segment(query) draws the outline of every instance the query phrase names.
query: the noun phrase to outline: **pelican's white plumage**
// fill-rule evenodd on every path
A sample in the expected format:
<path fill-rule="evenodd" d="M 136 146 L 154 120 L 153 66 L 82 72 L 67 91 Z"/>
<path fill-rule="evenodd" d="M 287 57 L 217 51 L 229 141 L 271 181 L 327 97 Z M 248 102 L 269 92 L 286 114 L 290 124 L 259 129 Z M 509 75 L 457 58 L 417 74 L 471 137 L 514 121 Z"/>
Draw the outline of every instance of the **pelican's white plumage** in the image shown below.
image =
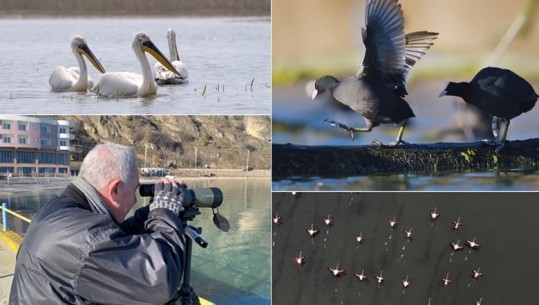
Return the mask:
<path fill-rule="evenodd" d="M 188 83 L 188 72 L 186 67 L 184 63 L 180 61 L 179 55 L 176 42 L 176 33 L 171 27 L 167 32 L 168 43 L 169 45 L 170 56 L 169 60 L 179 73 L 179 75 L 175 74 L 171 72 L 167 69 L 159 62 L 154 65 L 153 72 L 154 78 L 157 84 L 159 85 L 180 84 L 184 84 Z"/>
<path fill-rule="evenodd" d="M 49 79 L 49 83 L 52 91 L 64 92 L 65 91 L 86 91 L 92 87 L 93 83 L 91 79 L 88 75 L 87 67 L 82 55 L 86 56 L 90 62 L 94 65 L 96 69 L 102 73 L 106 73 L 98 59 L 93 54 L 89 48 L 84 38 L 79 35 L 77 35 L 72 38 L 71 47 L 79 66 L 80 67 L 71 67 L 67 68 L 63 66 L 59 66 L 54 69 Z"/>
<path fill-rule="evenodd" d="M 157 86 L 153 78 L 149 62 L 144 52 L 147 52 L 154 57 L 168 69 L 177 74 L 179 73 L 153 43 L 148 35 L 142 32 L 138 32 L 134 37 L 132 43 L 132 48 L 138 60 L 142 70 L 142 75 L 129 72 L 110 72 L 104 73 L 96 85 L 93 89 L 98 95 L 115 98 L 138 97 L 152 95 L 157 93 Z"/>

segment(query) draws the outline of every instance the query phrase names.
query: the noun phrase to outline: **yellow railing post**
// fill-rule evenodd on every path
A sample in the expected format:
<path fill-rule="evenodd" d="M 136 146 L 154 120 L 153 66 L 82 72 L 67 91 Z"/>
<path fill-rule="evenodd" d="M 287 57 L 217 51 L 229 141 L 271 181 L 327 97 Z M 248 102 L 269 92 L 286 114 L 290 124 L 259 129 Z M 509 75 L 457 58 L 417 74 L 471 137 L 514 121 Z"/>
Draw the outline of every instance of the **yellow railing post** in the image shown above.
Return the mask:
<path fill-rule="evenodd" d="M 8 205 L 4 202 L 3 204 L 2 202 L 2 215 L 3 231 L 7 231 L 7 214 L 6 209 L 7 209 L 6 205 Z"/>
<path fill-rule="evenodd" d="M 8 213 L 28 223 L 31 223 L 31 219 L 28 218 L 7 208 L 7 204 L 4 202 L 0 208 L 2 209 L 2 215 L 3 227 L 3 231 L 7 231 L 7 213 Z"/>

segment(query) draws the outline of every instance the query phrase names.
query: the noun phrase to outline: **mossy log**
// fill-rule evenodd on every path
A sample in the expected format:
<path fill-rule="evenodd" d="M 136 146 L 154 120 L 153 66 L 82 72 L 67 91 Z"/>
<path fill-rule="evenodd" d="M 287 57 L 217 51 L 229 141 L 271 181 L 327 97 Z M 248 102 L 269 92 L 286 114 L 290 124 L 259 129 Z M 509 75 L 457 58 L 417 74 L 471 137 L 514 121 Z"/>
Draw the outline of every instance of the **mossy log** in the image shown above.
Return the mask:
<path fill-rule="evenodd" d="M 339 176 L 356 176 L 389 173 L 418 172 L 460 171 L 471 170 L 485 170 L 497 168 L 539 168 L 539 139 L 530 139 L 528 140 L 507 142 L 500 154 L 495 152 L 496 146 L 485 145 L 479 142 L 475 143 L 445 143 L 404 145 L 391 148 L 372 146 L 299 146 L 288 144 L 274 144 L 272 158 L 272 175 L 275 180 L 296 176 Z"/>

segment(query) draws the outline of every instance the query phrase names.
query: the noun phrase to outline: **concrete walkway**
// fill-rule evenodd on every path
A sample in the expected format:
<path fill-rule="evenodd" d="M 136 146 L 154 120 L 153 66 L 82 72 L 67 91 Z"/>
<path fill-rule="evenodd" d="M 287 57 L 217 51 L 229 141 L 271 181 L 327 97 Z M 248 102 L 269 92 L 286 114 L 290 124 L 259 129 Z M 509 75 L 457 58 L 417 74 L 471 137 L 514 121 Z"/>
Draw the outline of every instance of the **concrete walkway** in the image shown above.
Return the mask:
<path fill-rule="evenodd" d="M 0 305 L 7 305 L 10 291 L 11 284 L 13 277 L 15 266 L 16 256 L 16 252 L 10 247 L 0 238 Z"/>

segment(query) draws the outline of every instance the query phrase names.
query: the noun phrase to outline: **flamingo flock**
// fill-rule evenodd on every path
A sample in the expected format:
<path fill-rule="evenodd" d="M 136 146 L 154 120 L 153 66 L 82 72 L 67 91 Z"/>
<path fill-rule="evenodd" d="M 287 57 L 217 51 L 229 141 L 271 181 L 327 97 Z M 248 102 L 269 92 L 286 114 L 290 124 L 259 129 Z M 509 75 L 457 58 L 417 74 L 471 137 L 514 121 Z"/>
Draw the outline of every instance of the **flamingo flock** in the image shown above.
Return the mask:
<path fill-rule="evenodd" d="M 464 239 L 463 244 L 460 239 L 454 241 L 450 241 L 449 243 L 453 252 L 461 251 L 466 247 L 475 251 L 479 250 L 481 246 L 475 236 L 471 239 Z M 338 279 L 343 277 L 347 274 L 344 267 L 339 262 L 334 266 L 328 266 L 325 268 L 329 271 L 333 278 Z M 332 226 L 338 225 L 339 219 L 336 220 L 331 214 L 328 214 L 320 220 L 328 229 Z M 352 273 L 358 282 L 369 282 L 367 273 L 365 268 L 361 268 L 361 272 Z M 455 278 L 451 279 L 448 271 L 445 276 L 440 278 L 440 286 L 447 287 L 454 285 Z M 310 237 L 314 240 L 320 231 L 316 227 L 316 222 L 313 222 L 309 227 L 305 229 Z M 303 251 L 300 251 L 298 256 L 294 256 L 294 261 L 296 265 L 303 266 L 308 263 Z M 401 278 L 401 284 L 404 289 L 412 289 L 412 278 L 407 274 Z M 411 227 L 402 231 L 405 240 L 412 241 L 415 232 L 419 235 L 423 232 L 416 232 Z M 434 223 L 440 220 L 441 214 L 436 207 L 429 212 L 429 220 Z M 474 281 L 483 278 L 484 274 L 479 267 L 471 270 L 471 277 Z M 456 220 L 452 220 L 450 228 L 455 231 L 460 230 L 463 224 L 460 216 Z M 382 270 L 373 276 L 379 286 L 383 285 L 386 280 Z M 359 245 L 365 243 L 365 236 L 362 231 L 355 234 L 355 240 L 359 250 Z M 396 229 L 399 220 L 395 216 L 389 219 L 389 228 L 392 230 Z M 272 217 L 273 224 L 279 225 L 282 221 L 282 217 L 276 212 Z M 476 304 L 482 304 L 482 297 L 476 301 Z"/>

